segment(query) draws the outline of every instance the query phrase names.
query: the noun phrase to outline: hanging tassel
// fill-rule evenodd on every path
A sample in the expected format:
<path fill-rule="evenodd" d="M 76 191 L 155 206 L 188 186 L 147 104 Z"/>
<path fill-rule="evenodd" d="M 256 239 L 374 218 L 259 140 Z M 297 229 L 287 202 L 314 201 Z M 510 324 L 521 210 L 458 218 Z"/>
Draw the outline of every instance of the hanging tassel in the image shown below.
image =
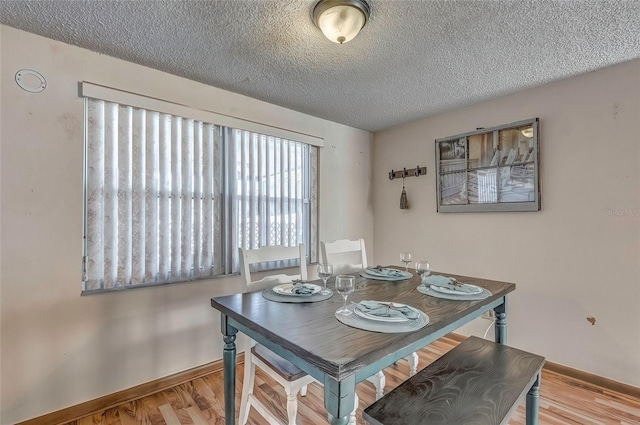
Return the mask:
<path fill-rule="evenodd" d="M 407 196 L 404 183 L 404 174 L 403 177 L 403 187 L 400 200 L 400 209 L 409 209 Z"/>

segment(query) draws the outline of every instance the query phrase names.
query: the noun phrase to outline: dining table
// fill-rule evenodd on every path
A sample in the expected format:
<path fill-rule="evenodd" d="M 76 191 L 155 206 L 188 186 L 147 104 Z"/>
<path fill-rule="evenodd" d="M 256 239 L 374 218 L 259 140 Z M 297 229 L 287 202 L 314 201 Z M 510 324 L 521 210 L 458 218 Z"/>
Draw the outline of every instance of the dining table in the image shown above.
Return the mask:
<path fill-rule="evenodd" d="M 335 313 L 343 304 L 343 298 L 337 293 L 328 299 L 317 302 L 275 302 L 264 297 L 263 290 L 211 298 L 211 306 L 221 313 L 221 329 L 224 343 L 223 348 L 225 425 L 236 424 L 235 409 L 236 361 L 236 334 L 240 332 L 291 362 L 324 385 L 324 403 L 331 425 L 346 425 L 356 399 L 356 384 L 491 310 L 495 311 L 495 341 L 504 344 L 507 340 L 507 297 L 517 286 L 512 283 L 442 272 L 432 271 L 431 275 L 440 275 L 454 278 L 459 282 L 470 283 L 486 290 L 490 295 L 480 300 L 463 300 L 439 298 L 417 291 L 422 279 L 414 270 L 408 269 L 412 277 L 403 280 L 387 281 L 372 279 L 355 272 L 355 290 L 348 298 L 349 303 L 370 300 L 407 305 L 428 315 L 428 325 L 409 332 L 391 333 L 370 331 L 346 325 L 337 319 Z M 405 267 L 390 266 L 401 270 Z M 330 289 L 334 279 L 329 280 Z"/>

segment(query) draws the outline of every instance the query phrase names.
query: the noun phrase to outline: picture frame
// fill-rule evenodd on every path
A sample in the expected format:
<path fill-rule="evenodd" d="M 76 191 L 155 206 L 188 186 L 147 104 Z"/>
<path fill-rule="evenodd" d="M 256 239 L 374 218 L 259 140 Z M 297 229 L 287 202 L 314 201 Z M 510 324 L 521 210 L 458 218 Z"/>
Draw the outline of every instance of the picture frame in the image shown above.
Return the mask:
<path fill-rule="evenodd" d="M 541 205 L 539 178 L 539 118 L 533 118 L 508 124 L 487 128 L 482 128 L 466 133 L 435 140 L 437 212 L 444 212 L 540 211 Z"/>

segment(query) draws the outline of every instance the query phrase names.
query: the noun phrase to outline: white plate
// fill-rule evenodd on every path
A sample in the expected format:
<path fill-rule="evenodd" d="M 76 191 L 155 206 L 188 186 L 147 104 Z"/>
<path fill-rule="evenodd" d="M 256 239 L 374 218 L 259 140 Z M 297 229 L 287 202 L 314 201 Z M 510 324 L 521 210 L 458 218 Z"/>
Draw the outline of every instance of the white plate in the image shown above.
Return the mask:
<path fill-rule="evenodd" d="M 367 267 L 363 272 L 370 276 L 377 277 L 396 279 L 405 279 L 414 276 L 409 272 L 391 268 L 383 268 L 383 270 L 387 270 L 395 272 L 394 274 L 387 274 L 383 272 L 379 272 L 375 270 L 370 271 Z"/>
<path fill-rule="evenodd" d="M 404 274 L 401 276 L 396 277 L 376 275 L 368 273 L 367 274 L 366 268 L 364 271 L 360 272 L 360 276 L 364 277 L 371 280 L 392 281 L 397 281 L 404 280 L 414 277 L 412 276 L 414 275 L 409 272 L 401 272 Z"/>
<path fill-rule="evenodd" d="M 395 278 L 389 277 L 375 276 L 361 271 L 360 276 L 370 280 L 387 281 L 399 281 L 406 280 L 409 278 L 405 277 L 401 277 Z"/>
<path fill-rule="evenodd" d="M 304 283 L 304 286 L 313 290 L 312 294 L 297 294 L 293 292 L 294 286 L 292 282 L 287 284 L 283 284 L 273 287 L 273 292 L 274 292 L 280 295 L 299 296 L 310 296 L 315 294 L 321 291 L 322 287 L 317 285 L 308 283 Z"/>
<path fill-rule="evenodd" d="M 475 285 L 469 284 L 463 284 L 475 290 L 472 292 L 467 292 L 452 290 L 443 287 L 437 286 L 430 286 L 429 289 L 442 293 L 452 295 L 477 295 L 483 292 L 482 288 Z"/>
<path fill-rule="evenodd" d="M 386 317 L 371 315 L 363 311 L 355 304 L 353 310 L 358 316 L 368 320 L 372 320 L 386 322 L 406 322 L 411 320 L 405 316 L 401 317 Z M 403 304 L 395 303 L 384 302 L 380 302 L 380 304 L 384 304 L 386 305 L 391 304 L 395 307 L 407 307 L 412 310 L 418 312 L 413 308 Z"/>

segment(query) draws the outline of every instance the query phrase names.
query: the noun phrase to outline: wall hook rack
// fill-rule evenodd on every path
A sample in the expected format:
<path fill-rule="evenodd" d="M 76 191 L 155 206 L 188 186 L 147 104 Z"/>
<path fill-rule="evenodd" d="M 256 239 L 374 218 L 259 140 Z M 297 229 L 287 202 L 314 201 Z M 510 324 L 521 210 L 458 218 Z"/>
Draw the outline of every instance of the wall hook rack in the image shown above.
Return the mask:
<path fill-rule="evenodd" d="M 427 167 L 420 167 L 419 164 L 416 168 L 410 169 L 403 168 L 403 170 L 396 171 L 392 169 L 389 175 L 389 179 L 392 180 L 396 178 L 404 178 L 413 176 L 418 177 L 421 175 L 427 175 Z"/>

